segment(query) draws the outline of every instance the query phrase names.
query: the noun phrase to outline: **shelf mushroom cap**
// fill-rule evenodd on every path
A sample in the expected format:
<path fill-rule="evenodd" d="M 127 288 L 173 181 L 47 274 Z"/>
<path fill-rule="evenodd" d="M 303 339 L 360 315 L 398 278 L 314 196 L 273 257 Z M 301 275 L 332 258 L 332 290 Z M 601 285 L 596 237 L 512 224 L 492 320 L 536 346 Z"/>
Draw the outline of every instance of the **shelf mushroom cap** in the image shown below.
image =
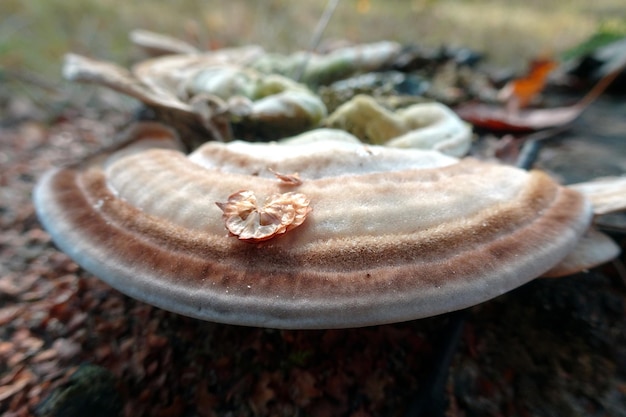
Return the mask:
<path fill-rule="evenodd" d="M 141 124 L 133 130 L 134 143 L 125 148 L 47 173 L 36 186 L 34 198 L 38 216 L 59 247 L 85 268 L 125 294 L 162 308 L 199 319 L 240 325 L 297 329 L 357 327 L 423 318 L 471 306 L 500 295 L 545 273 L 566 257 L 589 226 L 592 215 L 590 203 L 579 193 L 559 185 L 544 174 L 470 159 L 458 160 L 433 151 L 397 149 L 359 144 L 344 133 L 331 130 L 317 131 L 287 143 L 207 143 L 189 155 L 173 149 L 166 129 Z M 241 241 L 226 229 L 220 204 L 241 190 L 250 190 L 261 200 L 277 194 L 294 192 L 306 196 L 311 207 L 299 226 L 257 244 Z M 284 182 L 276 173 L 288 174 L 298 172 L 301 182 Z M 155 145 L 154 137 L 162 137 L 164 146 Z M 150 146 L 141 146 L 142 140 L 151 140 Z"/>

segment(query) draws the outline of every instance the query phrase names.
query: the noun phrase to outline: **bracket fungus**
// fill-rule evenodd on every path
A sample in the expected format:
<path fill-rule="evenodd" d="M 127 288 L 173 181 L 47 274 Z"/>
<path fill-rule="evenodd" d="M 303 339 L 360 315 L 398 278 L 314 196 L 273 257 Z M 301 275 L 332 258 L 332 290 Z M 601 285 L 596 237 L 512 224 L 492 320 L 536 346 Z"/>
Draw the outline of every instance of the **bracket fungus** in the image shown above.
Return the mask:
<path fill-rule="evenodd" d="M 472 135 L 472 128 L 460 119 L 451 109 L 437 102 L 419 103 L 393 112 L 384 108 L 373 97 L 366 95 L 357 95 L 334 111 L 325 122 L 327 126 L 345 130 L 367 143 L 403 148 L 433 149 L 448 155 L 459 157 L 464 156 L 469 151 Z"/>
<path fill-rule="evenodd" d="M 249 47 L 226 50 L 216 53 L 166 56 L 139 63 L 131 71 L 112 63 L 100 61 L 74 54 L 66 55 L 63 70 L 64 77 L 69 80 L 102 85 L 138 99 L 158 114 L 160 119 L 167 119 L 181 131 L 187 132 L 189 136 L 201 136 L 205 141 L 207 135 L 216 140 L 230 140 L 232 135 L 231 128 L 237 131 L 239 137 L 253 135 L 267 139 L 292 135 L 317 126 L 327 113 L 326 107 L 319 97 L 304 85 L 277 74 L 264 74 L 242 65 L 260 53 L 257 48 Z M 188 143 L 194 143 L 196 138 L 184 137 Z"/>
<path fill-rule="evenodd" d="M 138 124 L 131 130 L 131 145 L 48 173 L 39 182 L 33 194 L 38 215 L 58 246 L 85 268 L 128 295 L 161 308 L 205 320 L 242 325 L 291 329 L 359 327 L 428 317 L 478 304 L 508 291 L 551 270 L 572 251 L 588 229 L 593 214 L 591 204 L 583 194 L 559 185 L 543 173 L 468 159 L 459 160 L 434 151 L 363 145 L 346 132 L 324 129 L 281 143 L 209 142 L 188 155 L 176 149 L 175 135 L 160 124 Z M 270 196 L 269 204 L 287 194 L 300 202 L 286 220 L 297 218 L 298 227 L 281 226 L 284 230 L 264 240 L 241 241 L 228 232 L 224 217 L 236 215 L 224 203 L 240 190 L 251 190 L 261 202 Z M 274 172 L 299 172 L 301 184 L 286 184 L 275 176 Z M 241 201 L 251 196 L 245 193 L 234 199 Z"/>

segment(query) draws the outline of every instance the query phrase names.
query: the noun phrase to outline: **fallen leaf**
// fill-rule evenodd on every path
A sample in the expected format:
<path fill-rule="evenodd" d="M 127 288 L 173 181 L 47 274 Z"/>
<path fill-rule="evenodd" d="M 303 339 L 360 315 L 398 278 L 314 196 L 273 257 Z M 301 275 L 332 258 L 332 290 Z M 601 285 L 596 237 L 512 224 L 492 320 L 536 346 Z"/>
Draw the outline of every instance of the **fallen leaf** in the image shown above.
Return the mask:
<path fill-rule="evenodd" d="M 272 383 L 276 375 L 268 372 L 263 372 L 256 383 L 252 394 L 249 400 L 249 404 L 255 415 L 263 414 L 267 414 L 267 406 L 269 402 L 275 399 L 276 393 L 274 389 L 270 386 Z"/>
<path fill-rule="evenodd" d="M 223 211 L 223 218 L 230 233 L 243 241 L 252 243 L 261 242 L 282 234 L 298 226 L 303 223 L 307 215 L 312 210 L 309 206 L 310 201 L 304 194 L 291 192 L 280 194 L 274 194 L 268 197 L 263 205 L 259 205 L 255 194 L 247 189 L 230 195 L 226 203 L 217 202 L 218 207 Z"/>
<path fill-rule="evenodd" d="M 216 414 L 215 409 L 219 404 L 220 400 L 218 396 L 208 391 L 208 383 L 204 380 L 200 380 L 198 385 L 196 389 L 196 394 L 195 401 L 197 414 L 201 417 L 217 417 L 217 412 Z"/>
<path fill-rule="evenodd" d="M 36 380 L 35 376 L 29 371 L 24 369 L 16 374 L 13 380 L 8 384 L 0 387 L 0 402 L 5 400 L 9 398 L 19 392 L 32 382 Z"/>
<path fill-rule="evenodd" d="M 346 405 L 348 401 L 348 397 L 347 393 L 349 388 L 354 384 L 354 380 L 347 375 L 343 372 L 337 372 L 327 377 L 324 389 L 325 394 L 330 397 L 337 401 Z"/>
<path fill-rule="evenodd" d="M 158 417 L 174 417 L 183 415 L 185 408 L 185 402 L 181 396 L 176 396 L 173 401 L 172 404 L 159 410 L 155 415 Z"/>
<path fill-rule="evenodd" d="M 28 385 L 29 381 L 25 379 L 21 379 L 11 384 L 0 387 L 0 401 L 3 401 L 9 398 L 18 392 L 19 392 Z"/>
<path fill-rule="evenodd" d="M 316 386 L 316 380 L 312 373 L 308 371 L 299 369 L 292 369 L 290 376 L 290 395 L 295 404 L 300 407 L 305 407 L 309 405 L 314 398 L 321 396 L 321 391 Z"/>
<path fill-rule="evenodd" d="M 549 59 L 538 59 L 532 61 L 528 72 L 525 76 L 509 81 L 500 91 L 498 95 L 500 99 L 507 103 L 506 107 L 510 109 L 514 109 L 518 110 L 527 107 L 539 94 L 545 87 L 548 75 L 558 66 L 557 62 Z"/>
<path fill-rule="evenodd" d="M 9 323 L 21 314 L 26 308 L 22 305 L 10 305 L 6 307 L 0 308 L 0 326 L 4 326 Z"/>
<path fill-rule="evenodd" d="M 601 80 L 580 100 L 574 105 L 562 107 L 538 109 L 525 109 L 513 111 L 503 106 L 497 106 L 474 102 L 467 103 L 457 107 L 455 111 L 461 118 L 477 127 L 492 131 L 513 132 L 528 132 L 564 126 L 574 121 L 610 84 L 621 72 L 621 67 L 609 74 Z"/>
<path fill-rule="evenodd" d="M 511 112 L 504 107 L 477 103 L 469 103 L 455 109 L 458 115 L 463 119 L 477 127 L 492 131 L 515 132 L 528 132 L 566 125 L 574 121 L 582 112 L 587 106 L 582 106 L 578 103 L 572 106 L 547 109 L 530 109 Z"/>

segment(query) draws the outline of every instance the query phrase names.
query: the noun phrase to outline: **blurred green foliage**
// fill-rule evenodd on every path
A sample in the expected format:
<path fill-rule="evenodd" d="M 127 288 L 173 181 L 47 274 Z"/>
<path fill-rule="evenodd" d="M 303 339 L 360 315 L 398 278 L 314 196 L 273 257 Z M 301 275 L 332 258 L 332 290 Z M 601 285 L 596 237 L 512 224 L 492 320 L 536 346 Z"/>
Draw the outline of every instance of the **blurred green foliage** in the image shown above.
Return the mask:
<path fill-rule="evenodd" d="M 563 60 L 572 59 L 581 57 L 590 53 L 598 48 L 618 40 L 626 37 L 626 16 L 619 18 L 615 18 L 607 20 L 601 23 L 597 31 L 594 33 L 587 39 L 574 47 L 567 50 L 563 53 Z"/>

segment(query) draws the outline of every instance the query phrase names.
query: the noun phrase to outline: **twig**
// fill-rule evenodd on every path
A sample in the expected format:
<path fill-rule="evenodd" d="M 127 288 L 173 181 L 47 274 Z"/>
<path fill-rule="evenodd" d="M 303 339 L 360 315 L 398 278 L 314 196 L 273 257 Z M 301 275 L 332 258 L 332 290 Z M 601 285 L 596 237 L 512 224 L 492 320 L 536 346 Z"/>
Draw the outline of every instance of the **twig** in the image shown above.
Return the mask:
<path fill-rule="evenodd" d="M 619 259 L 613 259 L 612 264 L 615 269 L 617 273 L 617 278 L 615 278 L 615 282 L 617 286 L 618 285 L 622 288 L 626 288 L 626 267 L 623 262 Z"/>
<path fill-rule="evenodd" d="M 542 143 L 540 139 L 536 139 L 532 138 L 525 141 L 519 154 L 517 159 L 516 166 L 519 168 L 527 170 L 531 169 L 535 162 L 541 148 Z"/>
<path fill-rule="evenodd" d="M 608 87 L 620 74 L 620 73 L 626 69 L 626 63 L 624 63 L 606 75 L 599 81 L 595 84 L 593 88 L 575 105 L 583 110 L 587 107 L 601 95 Z"/>
<path fill-rule="evenodd" d="M 305 71 L 313 52 L 317 49 L 321 40 L 323 33 L 336 9 L 336 8 L 340 0 L 328 0 L 324 11 L 316 27 L 306 56 L 302 63 L 298 68 L 293 78 L 297 81 L 300 81 Z"/>
<path fill-rule="evenodd" d="M 459 343 L 461 339 L 463 329 L 469 315 L 469 309 L 449 313 L 449 322 L 441 334 L 440 339 L 435 347 L 437 351 L 432 360 L 432 366 L 423 382 L 423 386 L 409 407 L 405 417 L 444 417 L 445 413 L 445 386 L 447 381 L 450 368 Z"/>
<path fill-rule="evenodd" d="M 11 79 L 40 88 L 48 92 L 56 94 L 62 93 L 58 86 L 45 80 L 33 73 L 23 70 L 17 71 L 9 69 L 4 69 L 0 68 L 0 77 L 6 77 L 7 79 Z"/>

